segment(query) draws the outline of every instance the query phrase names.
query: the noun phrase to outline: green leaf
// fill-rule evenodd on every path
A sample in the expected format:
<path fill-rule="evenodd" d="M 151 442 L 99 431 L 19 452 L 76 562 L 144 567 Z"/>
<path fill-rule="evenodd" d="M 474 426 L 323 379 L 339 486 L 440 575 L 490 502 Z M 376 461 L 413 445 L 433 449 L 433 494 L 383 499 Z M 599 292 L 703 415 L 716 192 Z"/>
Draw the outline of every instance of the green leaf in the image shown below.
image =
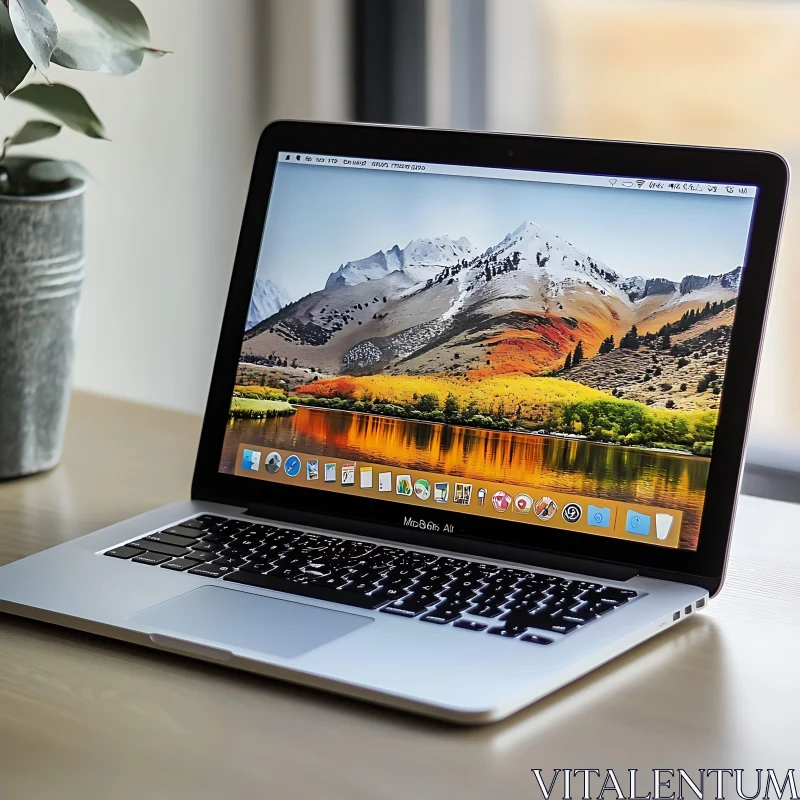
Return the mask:
<path fill-rule="evenodd" d="M 94 71 L 109 75 L 122 76 L 132 73 L 140 67 L 144 59 L 145 49 L 110 37 L 98 32 L 78 31 L 60 34 L 58 45 L 52 56 L 52 62 L 66 68 L 87 71 Z"/>
<path fill-rule="evenodd" d="M 74 130 L 93 138 L 106 139 L 104 127 L 82 94 L 73 88 L 59 83 L 49 86 L 42 84 L 29 84 L 13 93 L 10 97 L 30 104 L 44 111 Z"/>
<path fill-rule="evenodd" d="M 111 37 L 139 45 L 145 45 L 150 42 L 150 31 L 143 14 L 131 0 L 68 0 L 78 13 L 95 24 L 104 32 Z"/>
<path fill-rule="evenodd" d="M 9 146 L 16 146 L 28 144 L 54 137 L 61 131 L 61 126 L 52 122 L 40 120 L 36 120 L 28 122 L 10 138 Z"/>
<path fill-rule="evenodd" d="M 51 56 L 56 46 L 58 35 L 57 25 L 52 15 L 41 0 L 9 0 L 8 9 L 12 25 L 20 44 L 34 65 L 46 77 L 50 62 Z"/>
<path fill-rule="evenodd" d="M 6 97 L 17 88 L 24 79 L 32 67 L 32 62 L 18 40 L 11 22 L 8 8 L 0 2 L 0 96 Z"/>
<path fill-rule="evenodd" d="M 0 96 L 7 98 L 23 81 L 33 65 L 19 42 L 6 7 L 0 1 Z"/>
<path fill-rule="evenodd" d="M 92 177 L 84 168 L 75 162 L 68 161 L 45 160 L 34 163 L 28 170 L 28 176 L 37 182 L 52 183 L 59 183 L 69 179 L 86 182 Z"/>

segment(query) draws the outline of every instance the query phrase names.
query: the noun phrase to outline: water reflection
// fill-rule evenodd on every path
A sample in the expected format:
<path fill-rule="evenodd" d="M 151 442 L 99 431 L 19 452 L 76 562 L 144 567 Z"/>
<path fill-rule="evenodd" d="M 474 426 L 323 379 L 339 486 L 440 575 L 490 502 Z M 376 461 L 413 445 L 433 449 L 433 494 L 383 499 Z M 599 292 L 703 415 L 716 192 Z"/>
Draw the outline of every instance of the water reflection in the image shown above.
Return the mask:
<path fill-rule="evenodd" d="M 293 417 L 264 420 L 231 420 L 228 426 L 221 468 L 232 472 L 239 442 L 268 446 L 311 454 L 332 456 L 486 480 L 611 499 L 684 509 L 681 546 L 695 546 L 709 464 L 707 459 L 578 441 L 419 422 L 302 407 Z"/>

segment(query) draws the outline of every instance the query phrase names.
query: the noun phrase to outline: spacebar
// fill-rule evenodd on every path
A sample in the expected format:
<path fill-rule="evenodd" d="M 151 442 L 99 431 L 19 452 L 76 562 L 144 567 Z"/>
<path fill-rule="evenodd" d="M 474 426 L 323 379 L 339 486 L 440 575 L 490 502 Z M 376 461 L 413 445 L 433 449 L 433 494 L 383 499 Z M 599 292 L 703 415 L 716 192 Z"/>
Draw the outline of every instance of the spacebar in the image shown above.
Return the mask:
<path fill-rule="evenodd" d="M 291 581 L 262 574 L 238 571 L 225 576 L 224 580 L 316 599 L 366 609 L 374 609 L 386 603 L 389 598 L 385 597 L 382 593 L 371 596 L 352 592 L 307 584 L 301 584 Z"/>

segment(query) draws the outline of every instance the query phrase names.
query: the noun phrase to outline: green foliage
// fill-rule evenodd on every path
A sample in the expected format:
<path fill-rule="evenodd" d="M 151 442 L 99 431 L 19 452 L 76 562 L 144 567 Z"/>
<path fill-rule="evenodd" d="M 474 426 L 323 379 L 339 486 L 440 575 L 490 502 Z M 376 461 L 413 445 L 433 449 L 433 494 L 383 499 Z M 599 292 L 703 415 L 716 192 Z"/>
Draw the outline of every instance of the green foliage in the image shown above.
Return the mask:
<path fill-rule="evenodd" d="M 572 368 L 573 364 L 572 363 L 572 354 L 570 351 L 567 355 L 564 366 L 564 370 L 568 370 Z"/>
<path fill-rule="evenodd" d="M 640 345 L 640 340 L 636 326 L 634 324 L 629 331 L 621 338 L 619 345 L 620 349 L 638 349 Z"/>
<path fill-rule="evenodd" d="M 3 163 L 10 148 L 40 141 L 58 134 L 62 124 L 88 137 L 105 139 L 104 126 L 80 92 L 62 84 L 51 84 L 48 76 L 52 64 L 69 69 L 99 72 L 110 75 L 126 75 L 138 69 L 147 53 L 159 56 L 165 53 L 151 46 L 149 29 L 142 13 L 131 0 L 67 0 L 77 14 L 87 22 L 87 30 L 61 31 L 45 0 L 0 0 L 0 95 L 28 103 L 53 117 L 57 122 L 32 121 L 15 134 L 4 137 L 0 157 L 0 193 L 22 195 L 52 191 L 52 184 L 79 177 L 75 169 L 11 170 Z M 19 88 L 34 66 L 48 84 L 32 84 Z"/>
<path fill-rule="evenodd" d="M 582 340 L 579 340 L 575 349 L 573 355 L 572 363 L 573 367 L 578 365 L 584 358 L 584 354 Z"/>
<path fill-rule="evenodd" d="M 603 354 L 608 353 L 614 350 L 615 346 L 615 342 L 613 334 L 603 340 L 599 348 L 599 354 Z"/>
<path fill-rule="evenodd" d="M 11 98 L 30 104 L 44 111 L 74 130 L 91 138 L 106 139 L 104 127 L 82 94 L 69 86 L 58 84 L 50 86 L 42 84 L 31 84 L 14 92 Z"/>
<path fill-rule="evenodd" d="M 603 400 L 591 400 L 565 404 L 553 409 L 545 427 L 552 432 L 583 435 L 592 440 L 609 443 L 651 447 L 665 444 L 690 449 L 698 441 L 712 441 L 716 425 L 716 415 L 713 411 L 693 412 L 676 412 L 652 408 L 637 402 L 614 399 Z"/>
<path fill-rule="evenodd" d="M 0 1 L 0 53 L 2 53 L 2 68 L 0 68 L 0 96 L 5 98 L 18 87 L 32 69 L 32 62 L 17 38 L 10 16 L 8 8 Z"/>
<path fill-rule="evenodd" d="M 15 36 L 35 68 L 47 78 L 51 56 L 56 46 L 58 37 L 58 29 L 54 18 L 42 0 L 9 0 L 5 3 Z"/>
<path fill-rule="evenodd" d="M 721 379 L 715 370 L 711 370 L 704 375 L 697 385 L 697 392 L 700 393 L 707 391 L 711 389 L 714 393 L 718 394 L 721 388 Z"/>
<path fill-rule="evenodd" d="M 457 397 L 453 393 L 448 393 L 444 406 L 443 412 L 446 419 L 454 419 L 458 414 L 460 409 L 460 405 Z"/>
<path fill-rule="evenodd" d="M 664 325 L 658 332 L 659 336 L 666 337 L 685 331 L 697 322 L 720 313 L 724 310 L 733 306 L 736 302 L 736 297 L 726 301 L 716 301 L 713 303 L 707 302 L 703 308 L 699 310 L 691 309 L 683 314 L 677 322 Z"/>
<path fill-rule="evenodd" d="M 417 408 L 420 412 L 427 413 L 434 411 L 439 407 L 439 396 L 433 393 L 426 393 L 420 397 L 416 405 Z"/>
<path fill-rule="evenodd" d="M 241 419 L 274 418 L 275 417 L 290 416 L 296 413 L 296 409 L 287 402 L 275 400 L 252 399 L 233 396 L 229 413 L 230 418 Z"/>
<path fill-rule="evenodd" d="M 289 400 L 283 390 L 258 387 L 241 387 L 235 390 L 233 394 L 234 398 L 241 398 L 257 400 L 267 400 L 288 402 Z"/>
<path fill-rule="evenodd" d="M 10 147 L 32 143 L 54 137 L 60 132 L 61 126 L 48 121 L 34 120 L 26 123 L 13 135 L 5 139 L 0 150 L 0 162 L 5 159 L 7 152 Z"/>

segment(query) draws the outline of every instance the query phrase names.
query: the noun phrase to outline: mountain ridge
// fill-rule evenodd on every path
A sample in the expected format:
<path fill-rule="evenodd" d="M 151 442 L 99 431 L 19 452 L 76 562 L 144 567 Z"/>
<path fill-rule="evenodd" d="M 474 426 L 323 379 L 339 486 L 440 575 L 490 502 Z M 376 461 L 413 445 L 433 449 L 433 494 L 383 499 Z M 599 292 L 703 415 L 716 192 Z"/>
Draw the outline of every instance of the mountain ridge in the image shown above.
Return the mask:
<path fill-rule="evenodd" d="M 246 336 L 245 355 L 257 359 L 280 358 L 321 374 L 420 374 L 442 372 L 473 378 L 518 371 L 533 374 L 558 368 L 580 339 L 587 355 L 597 351 L 602 341 L 611 335 L 617 340 L 635 324 L 641 334 L 658 331 L 664 324 L 674 322 L 691 308 L 735 297 L 739 284 L 741 267 L 719 275 L 686 275 L 679 283 L 665 278 L 628 277 L 533 222 L 527 220 L 480 254 L 465 237 L 418 239 L 340 266 L 328 276 L 325 288 L 304 297 L 265 320 Z"/>

